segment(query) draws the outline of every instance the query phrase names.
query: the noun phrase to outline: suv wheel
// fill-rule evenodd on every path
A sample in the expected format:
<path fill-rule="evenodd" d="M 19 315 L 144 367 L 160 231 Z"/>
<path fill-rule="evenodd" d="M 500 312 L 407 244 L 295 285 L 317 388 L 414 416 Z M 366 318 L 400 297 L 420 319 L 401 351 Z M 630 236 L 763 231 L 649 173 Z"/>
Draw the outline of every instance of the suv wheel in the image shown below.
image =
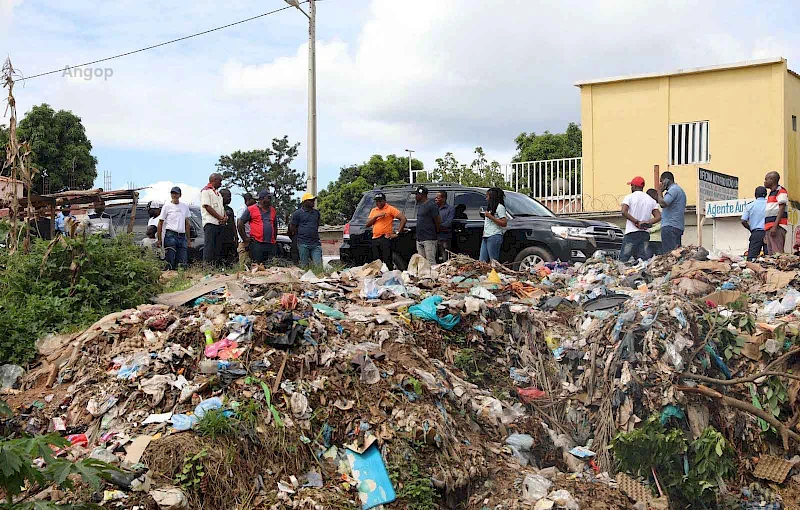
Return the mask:
<path fill-rule="evenodd" d="M 392 255 L 392 261 L 394 266 L 396 270 L 404 271 L 407 270 L 408 266 L 407 262 L 403 258 L 399 253 L 394 252 Z"/>
<path fill-rule="evenodd" d="M 536 246 L 523 249 L 517 256 L 514 262 L 514 266 L 517 271 L 524 272 L 530 272 L 533 267 L 542 262 L 551 262 L 555 259 L 547 249 Z"/>

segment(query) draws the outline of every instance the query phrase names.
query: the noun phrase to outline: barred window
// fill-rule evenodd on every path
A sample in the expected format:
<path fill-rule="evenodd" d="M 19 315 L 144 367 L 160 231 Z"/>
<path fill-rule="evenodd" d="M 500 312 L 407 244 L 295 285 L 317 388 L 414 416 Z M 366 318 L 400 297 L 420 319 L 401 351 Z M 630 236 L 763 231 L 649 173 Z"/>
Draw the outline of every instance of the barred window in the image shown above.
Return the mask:
<path fill-rule="evenodd" d="M 702 163 L 707 163 L 709 160 L 708 135 L 708 121 L 699 121 L 695 122 L 672 124 L 669 127 L 669 165 L 682 165 Z"/>

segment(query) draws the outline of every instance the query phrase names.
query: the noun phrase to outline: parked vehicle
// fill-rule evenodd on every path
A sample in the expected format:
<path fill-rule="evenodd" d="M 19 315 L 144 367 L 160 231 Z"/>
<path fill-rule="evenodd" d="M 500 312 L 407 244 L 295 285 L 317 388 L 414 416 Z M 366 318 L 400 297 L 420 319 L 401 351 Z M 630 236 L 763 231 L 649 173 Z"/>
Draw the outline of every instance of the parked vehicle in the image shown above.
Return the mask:
<path fill-rule="evenodd" d="M 618 255 L 624 233 L 619 227 L 606 222 L 559 217 L 539 202 L 523 194 L 505 191 L 505 206 L 511 217 L 503 241 L 500 263 L 513 263 L 514 269 L 526 271 L 541 262 L 559 261 L 584 262 L 598 250 Z M 407 231 L 399 235 L 393 242 L 395 266 L 405 269 L 415 250 L 416 207 L 414 191 L 416 185 L 406 184 L 371 190 L 364 194 L 351 220 L 345 227 L 340 256 L 343 263 L 357 265 L 372 260 L 371 247 L 372 229 L 365 227 L 370 210 L 374 207 L 374 195 L 379 191 L 385 193 L 387 202 L 400 210 L 408 217 Z M 480 209 L 486 207 L 486 189 L 447 183 L 427 183 L 429 198 L 433 199 L 438 191 L 447 191 L 448 203 L 456 208 L 457 213 L 453 229 L 452 252 L 467 254 L 475 259 L 479 257 L 484 221 Z"/>
<path fill-rule="evenodd" d="M 202 252 L 204 244 L 204 235 L 200 210 L 199 206 L 189 205 L 191 215 L 190 222 L 192 246 L 189 250 L 189 258 L 190 262 L 202 260 Z M 131 206 L 110 206 L 106 207 L 106 211 L 112 218 L 117 232 L 126 232 L 130 220 Z M 149 218 L 147 206 L 139 205 L 136 209 L 132 234 L 135 242 L 139 242 L 145 237 Z M 277 243 L 279 247 L 279 257 L 291 259 L 291 249 L 292 241 L 288 236 L 278 234 Z"/>

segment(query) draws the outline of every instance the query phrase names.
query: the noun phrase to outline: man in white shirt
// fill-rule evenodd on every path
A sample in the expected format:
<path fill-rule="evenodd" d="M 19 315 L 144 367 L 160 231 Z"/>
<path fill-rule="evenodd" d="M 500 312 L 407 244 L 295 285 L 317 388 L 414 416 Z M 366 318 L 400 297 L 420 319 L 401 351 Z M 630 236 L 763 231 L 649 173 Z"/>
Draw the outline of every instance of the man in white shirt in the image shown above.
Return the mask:
<path fill-rule="evenodd" d="M 227 223 L 227 217 L 225 213 L 222 195 L 218 191 L 222 184 L 222 176 L 218 173 L 212 173 L 209 177 L 209 182 L 201 191 L 201 213 L 204 232 L 204 236 L 203 259 L 206 264 L 217 264 L 221 259 L 221 252 L 222 248 L 220 236 L 222 231 L 222 227 Z"/>
<path fill-rule="evenodd" d="M 622 200 L 622 216 L 627 219 L 625 233 L 620 251 L 620 260 L 625 263 L 632 258 L 636 259 L 648 259 L 648 248 L 649 234 L 648 229 L 655 223 L 661 222 L 661 213 L 655 200 L 643 191 L 645 184 L 644 178 L 637 176 L 628 183 L 631 187 L 631 193 Z"/>
<path fill-rule="evenodd" d="M 94 204 L 94 207 L 92 212 L 88 214 L 89 221 L 88 230 L 89 234 L 98 235 L 112 238 L 116 236 L 114 225 L 111 216 L 105 213 L 105 202 L 101 200 Z"/>
<path fill-rule="evenodd" d="M 159 201 L 152 201 L 148 203 L 147 209 L 149 217 L 148 222 L 148 226 L 158 226 L 161 209 L 164 205 Z"/>
<path fill-rule="evenodd" d="M 188 205 L 180 202 L 181 190 L 178 186 L 171 188 L 171 202 L 164 205 L 161 210 L 156 238 L 156 244 L 159 248 L 163 242 L 165 250 L 165 257 L 170 269 L 176 269 L 176 263 L 184 267 L 188 265 L 188 249 L 191 245 L 190 232 L 190 211 Z"/>

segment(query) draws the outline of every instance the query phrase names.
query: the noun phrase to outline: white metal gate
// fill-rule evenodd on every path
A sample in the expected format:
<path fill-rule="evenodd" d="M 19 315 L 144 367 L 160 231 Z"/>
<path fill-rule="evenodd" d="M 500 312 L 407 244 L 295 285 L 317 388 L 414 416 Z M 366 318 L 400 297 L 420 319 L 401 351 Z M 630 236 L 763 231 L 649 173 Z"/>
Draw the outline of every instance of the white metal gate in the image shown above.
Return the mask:
<path fill-rule="evenodd" d="M 571 213 L 583 211 L 582 198 L 582 157 L 512 163 L 504 166 L 504 175 L 510 187 L 516 191 L 527 194 L 538 200 L 556 213 Z"/>

